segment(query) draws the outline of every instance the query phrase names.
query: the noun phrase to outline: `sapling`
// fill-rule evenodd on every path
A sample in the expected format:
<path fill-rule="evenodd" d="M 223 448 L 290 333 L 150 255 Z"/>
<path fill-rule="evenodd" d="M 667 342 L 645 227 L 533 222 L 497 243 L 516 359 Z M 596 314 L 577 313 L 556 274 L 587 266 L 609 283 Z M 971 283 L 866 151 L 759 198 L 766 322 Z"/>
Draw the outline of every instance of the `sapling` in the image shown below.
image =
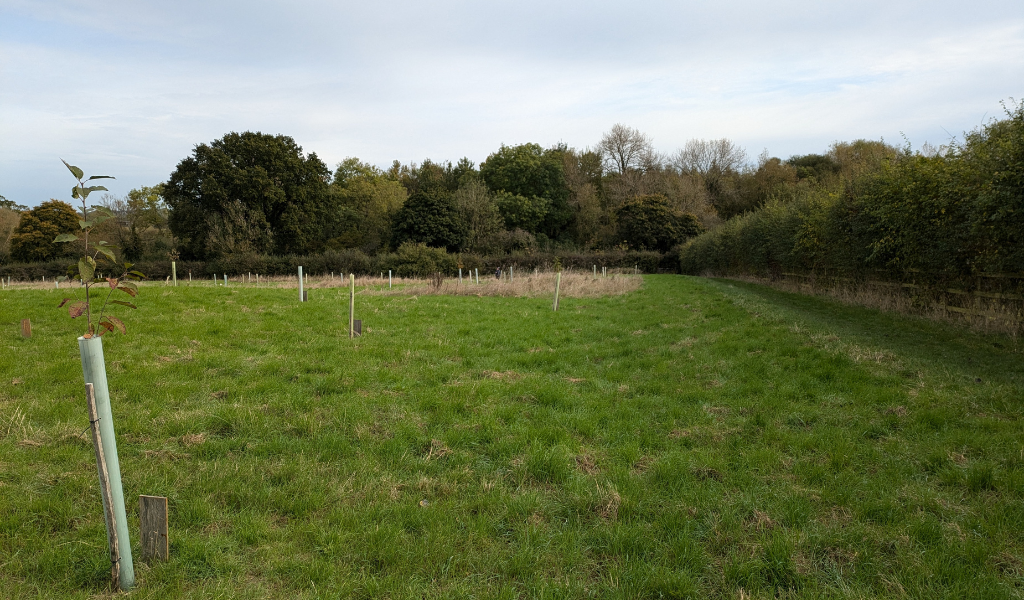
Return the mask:
<path fill-rule="evenodd" d="M 131 301 L 111 299 L 115 291 L 121 292 L 133 298 L 138 294 L 137 282 L 146 276 L 132 269 L 133 264 L 126 262 L 119 266 L 114 253 L 115 247 L 102 240 L 90 240 L 90 233 L 94 227 L 114 216 L 110 210 L 102 206 L 87 206 L 88 195 L 95 191 L 108 191 L 104 186 L 85 186 L 86 182 L 98 179 L 114 179 L 109 176 L 91 176 L 83 181 L 84 173 L 79 168 L 62 161 L 77 179 L 79 184 L 72 188 L 72 197 L 81 201 L 80 235 L 69 233 L 57 235 L 54 243 L 80 242 L 85 254 L 76 263 L 68 267 L 68 278 L 80 281 L 85 291 L 84 299 L 64 298 L 58 307 L 68 306 L 69 315 L 73 319 L 86 316 L 86 331 L 83 337 L 87 339 L 117 330 L 125 334 L 126 328 L 122 320 L 106 312 L 109 305 L 117 305 L 133 309 L 137 308 Z M 97 311 L 92 300 L 93 287 L 101 285 L 102 303 Z M 99 266 L 109 267 L 113 273 L 121 272 L 115 276 L 97 277 L 96 272 Z"/>
<path fill-rule="evenodd" d="M 87 182 L 98 179 L 114 179 L 108 176 L 92 176 L 85 180 L 82 170 L 63 161 L 79 183 L 72 188 L 72 197 L 81 201 L 80 235 L 63 233 L 55 238 L 54 243 L 78 242 L 84 255 L 68 269 L 68 278 L 79 280 L 84 291 L 84 299 L 64 298 L 59 307 L 69 303 L 68 312 L 73 320 L 85 316 L 86 331 L 78 340 L 85 384 L 92 384 L 97 412 L 93 425 L 98 424 L 99 441 L 102 445 L 102 463 L 97 465 L 101 483 L 109 476 L 110 494 L 104 515 L 114 564 L 112 572 L 117 578 L 117 588 L 128 591 L 134 584 L 134 574 L 114 428 L 102 346 L 102 335 L 117 330 L 126 334 L 126 327 L 120 319 L 107 312 L 108 307 L 119 306 L 135 309 L 135 305 L 128 301 L 110 298 L 116 291 L 133 298 L 137 296 L 138 288 L 135 282 L 145 277 L 142 273 L 132 270 L 132 264 L 126 262 L 119 266 L 114 253 L 114 247 L 102 240 L 89 240 L 92 229 L 113 216 L 109 210 L 100 206 L 88 207 L 87 198 L 93 191 L 106 191 L 105 186 L 86 186 Z M 92 296 L 95 286 L 100 286 L 99 298 L 103 300 L 97 310 Z M 109 270 L 114 276 L 96 276 L 99 265 Z"/>

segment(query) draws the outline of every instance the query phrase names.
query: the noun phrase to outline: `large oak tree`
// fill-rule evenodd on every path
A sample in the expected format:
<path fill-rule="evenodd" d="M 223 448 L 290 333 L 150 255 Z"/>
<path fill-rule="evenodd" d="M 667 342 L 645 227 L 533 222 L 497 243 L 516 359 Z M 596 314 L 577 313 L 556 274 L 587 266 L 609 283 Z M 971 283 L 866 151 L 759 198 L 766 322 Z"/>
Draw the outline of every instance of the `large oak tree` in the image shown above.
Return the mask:
<path fill-rule="evenodd" d="M 170 208 L 169 225 L 173 234 L 178 237 L 183 257 L 198 258 L 241 252 L 306 253 L 322 250 L 332 215 L 329 189 L 330 171 L 314 152 L 306 155 L 291 137 L 254 132 L 230 133 L 212 143 L 196 145 L 192 155 L 179 163 L 164 187 L 164 198 Z"/>

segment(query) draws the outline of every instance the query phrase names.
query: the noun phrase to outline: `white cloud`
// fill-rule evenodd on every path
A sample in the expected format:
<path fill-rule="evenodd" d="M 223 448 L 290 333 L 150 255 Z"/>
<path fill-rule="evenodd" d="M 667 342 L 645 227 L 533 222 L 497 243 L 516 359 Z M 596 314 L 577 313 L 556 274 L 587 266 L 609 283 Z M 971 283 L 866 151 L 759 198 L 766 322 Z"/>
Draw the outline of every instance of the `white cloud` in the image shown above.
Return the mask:
<path fill-rule="evenodd" d="M 764 146 L 777 155 L 823 151 L 832 140 L 883 136 L 896 143 L 902 131 L 915 143 L 946 141 L 946 130 L 957 134 L 998 113 L 998 101 L 1018 93 L 1024 77 L 1024 10 L 1014 2 L 877 2 L 852 4 L 647 2 L 631 5 L 575 2 L 423 3 L 54 2 L 7 2 L 0 11 L 0 195 L 33 205 L 51 196 L 66 197 L 71 183 L 57 157 L 72 159 L 88 171 L 116 174 L 115 193 L 163 180 L 195 144 L 214 140 L 229 131 L 255 130 L 287 134 L 332 165 L 351 154 L 385 166 L 392 160 L 483 158 L 502 143 L 591 145 L 616 121 L 650 133 L 661 150 L 671 151 L 692 137 L 731 137 L 755 156 Z"/>

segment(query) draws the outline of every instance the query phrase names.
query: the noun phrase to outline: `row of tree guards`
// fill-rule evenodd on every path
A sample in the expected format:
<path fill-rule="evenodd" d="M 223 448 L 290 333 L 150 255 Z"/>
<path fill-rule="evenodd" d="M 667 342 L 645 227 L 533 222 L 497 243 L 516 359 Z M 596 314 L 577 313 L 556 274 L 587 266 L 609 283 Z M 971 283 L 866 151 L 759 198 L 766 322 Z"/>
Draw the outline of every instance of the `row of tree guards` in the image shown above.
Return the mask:
<path fill-rule="evenodd" d="M 111 564 L 111 575 L 115 589 L 128 590 L 134 586 L 135 579 L 119 461 L 117 450 L 101 336 L 83 336 L 78 339 L 85 386 L 89 419 L 95 451 Z M 169 553 L 167 522 L 167 497 L 142 495 L 140 499 L 141 546 L 143 559 L 167 560 Z M 349 337 L 354 338 L 362 335 L 362 322 L 355 318 L 355 275 L 349 273 Z M 299 302 L 308 302 L 303 269 L 298 266 Z M 556 274 L 553 304 L 553 311 L 558 311 L 561 275 L 560 270 Z M 22 336 L 31 338 L 31 322 L 27 318 L 21 322 Z M 468 274 L 479 285 L 479 269 L 472 269 Z M 514 282 L 514 270 L 510 266 L 508 274 L 510 282 Z M 172 261 L 172 277 L 176 286 L 176 267 Z M 389 290 L 393 284 L 392 273 L 389 269 L 388 274 Z M 463 282 L 463 271 L 459 268 L 459 283 Z M 602 267 L 602 274 L 607 276 L 607 269 Z M 227 274 L 223 283 L 227 285 Z M 593 272 L 596 278 L 596 264 Z"/>
<path fill-rule="evenodd" d="M 176 263 L 172 260 L 171 265 L 172 275 L 168 278 L 173 285 L 177 287 Z M 4 278 L 0 278 L 0 286 L 4 289 L 11 287 L 11 275 Z M 479 284 L 479 268 L 469 270 L 469 278 L 472 283 L 475 274 L 476 283 Z M 512 266 L 508 266 L 508 271 L 510 282 L 514 283 L 514 271 Z M 463 284 L 463 270 L 460 266 L 458 273 L 459 284 Z M 391 289 L 393 281 L 391 269 L 388 273 L 389 289 Z M 213 285 L 218 285 L 218 278 L 215 273 L 212 277 Z M 227 274 L 223 274 L 223 280 L 225 287 L 228 283 L 228 278 Z M 59 279 L 54 277 L 55 288 L 59 288 Z M 597 266 L 593 265 L 593 276 L 597 277 Z M 607 276 L 607 267 L 602 267 L 602 275 Z M 300 277 L 300 288 L 302 278 L 301 276 L 302 266 L 299 267 Z M 259 285 L 260 274 L 256 274 L 256 281 Z M 634 269 L 634 274 L 638 274 L 638 264 Z M 192 282 L 192 275 L 190 270 L 189 275 L 189 282 Z M 252 283 L 252 274 L 249 272 L 249 282 Z M 41 281 L 45 282 L 45 276 L 43 276 Z M 383 278 L 383 272 L 380 277 Z"/>

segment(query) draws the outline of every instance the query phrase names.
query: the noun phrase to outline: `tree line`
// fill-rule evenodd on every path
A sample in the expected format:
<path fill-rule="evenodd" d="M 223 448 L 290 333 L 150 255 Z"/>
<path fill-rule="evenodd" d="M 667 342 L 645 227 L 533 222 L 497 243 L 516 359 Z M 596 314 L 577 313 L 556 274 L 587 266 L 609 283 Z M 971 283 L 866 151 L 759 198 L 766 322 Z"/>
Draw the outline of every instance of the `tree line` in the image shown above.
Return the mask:
<path fill-rule="evenodd" d="M 659 154 L 648 135 L 623 125 L 614 125 L 593 148 L 575 149 L 562 144 L 547 148 L 531 143 L 500 147 L 477 166 L 466 157 L 456 162 L 393 163 L 387 170 L 350 157 L 331 170 L 315 153 L 306 153 L 291 137 L 254 132 L 230 133 L 210 143 L 200 144 L 178 164 L 164 184 L 133 190 L 122 198 L 107 194 L 101 201 L 118 217 L 103 224 L 102 234 L 119 246 L 123 258 L 134 261 L 175 256 L 191 260 L 215 260 L 234 255 L 302 255 L 356 249 L 368 255 L 397 251 L 403 244 L 419 244 L 448 251 L 484 255 L 560 251 L 668 251 L 728 219 L 761 206 L 782 187 L 799 182 L 802 169 L 814 171 L 817 158 L 798 157 L 785 161 L 763 155 L 751 165 L 744 150 L 728 140 L 692 140 L 673 154 Z M 0 208 L 0 261 L 43 261 L 57 259 L 75 249 L 56 247 L 48 241 L 77 227 L 71 206 L 53 199 L 31 210 L 12 205 Z"/>

